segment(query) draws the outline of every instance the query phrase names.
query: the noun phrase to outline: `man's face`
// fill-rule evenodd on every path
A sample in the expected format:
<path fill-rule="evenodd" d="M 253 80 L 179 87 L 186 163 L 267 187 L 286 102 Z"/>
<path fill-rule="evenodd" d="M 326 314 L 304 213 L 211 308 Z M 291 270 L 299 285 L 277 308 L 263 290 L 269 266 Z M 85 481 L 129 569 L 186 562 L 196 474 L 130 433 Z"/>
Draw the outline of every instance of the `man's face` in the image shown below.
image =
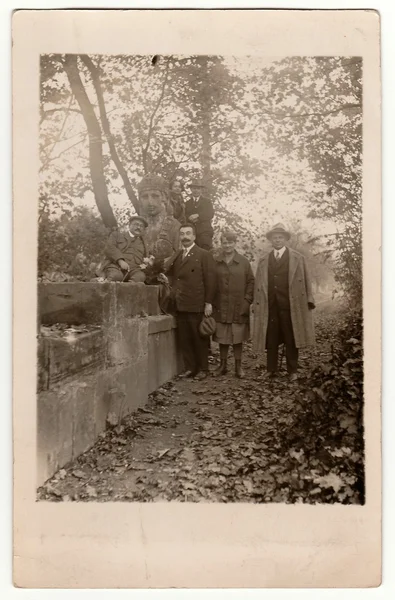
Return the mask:
<path fill-rule="evenodd" d="M 144 223 L 140 220 L 135 219 L 130 222 L 129 226 L 129 230 L 131 234 L 137 237 L 142 235 L 145 229 L 145 227 Z"/>
<path fill-rule="evenodd" d="M 271 238 L 271 242 L 273 247 L 276 249 L 280 249 L 284 246 L 286 241 L 286 237 L 284 234 L 280 233 L 274 233 Z"/>
<path fill-rule="evenodd" d="M 201 188 L 197 186 L 191 186 L 191 190 L 192 196 L 197 197 L 199 197 L 201 193 Z"/>
<path fill-rule="evenodd" d="M 141 193 L 139 197 L 141 203 L 141 207 L 144 214 L 146 214 L 150 216 L 154 216 L 158 214 L 162 211 L 165 200 L 164 195 L 160 190 L 146 190 Z"/>
<path fill-rule="evenodd" d="M 182 245 L 186 248 L 192 245 L 195 240 L 195 235 L 193 229 L 189 227 L 184 227 L 180 229 L 180 238 Z"/>
<path fill-rule="evenodd" d="M 174 181 L 172 185 L 172 191 L 178 194 L 182 192 L 182 190 L 181 183 L 178 181 Z"/>

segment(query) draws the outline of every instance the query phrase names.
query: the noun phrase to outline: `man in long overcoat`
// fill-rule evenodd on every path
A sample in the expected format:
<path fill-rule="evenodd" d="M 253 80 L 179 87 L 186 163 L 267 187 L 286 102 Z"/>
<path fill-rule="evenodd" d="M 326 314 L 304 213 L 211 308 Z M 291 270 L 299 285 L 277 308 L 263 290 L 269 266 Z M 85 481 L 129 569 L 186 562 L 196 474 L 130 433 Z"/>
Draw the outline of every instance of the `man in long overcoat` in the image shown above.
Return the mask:
<path fill-rule="evenodd" d="M 272 251 L 265 255 L 259 262 L 255 279 L 254 306 L 253 350 L 258 353 L 262 353 L 267 349 L 267 371 L 269 377 L 274 377 L 278 369 L 278 348 L 281 343 L 285 343 L 287 369 L 291 380 L 297 380 L 298 358 L 299 349 L 307 346 L 314 345 L 315 340 L 312 314 L 315 304 L 312 292 L 310 277 L 304 256 L 296 251 L 286 246 L 286 242 L 291 236 L 282 223 L 277 223 L 266 235 L 273 247 Z"/>

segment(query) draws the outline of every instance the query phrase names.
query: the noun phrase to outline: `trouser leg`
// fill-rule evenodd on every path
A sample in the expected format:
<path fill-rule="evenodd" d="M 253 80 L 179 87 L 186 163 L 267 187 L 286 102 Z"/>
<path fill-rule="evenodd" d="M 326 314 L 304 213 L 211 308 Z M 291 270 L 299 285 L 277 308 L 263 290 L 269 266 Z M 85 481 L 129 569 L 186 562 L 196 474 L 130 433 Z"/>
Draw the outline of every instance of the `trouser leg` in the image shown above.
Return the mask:
<path fill-rule="evenodd" d="M 183 357 L 185 369 L 194 372 L 198 372 L 198 365 L 196 360 L 192 334 L 191 329 L 191 324 L 188 318 L 189 313 L 177 312 L 177 336 L 179 347 Z"/>
<path fill-rule="evenodd" d="M 189 313 L 190 330 L 192 338 L 195 358 L 198 368 L 203 371 L 208 371 L 208 360 L 209 342 L 209 338 L 205 338 L 200 335 L 199 328 L 200 323 L 204 315 L 200 313 Z"/>
<path fill-rule="evenodd" d="M 287 311 L 280 311 L 280 323 L 283 339 L 284 339 L 286 355 L 287 371 L 291 374 L 296 372 L 298 368 L 298 357 L 299 353 L 297 348 L 296 348 L 293 330 L 291 316 L 290 311 L 286 310 Z"/>
<path fill-rule="evenodd" d="M 110 266 L 105 269 L 104 274 L 106 279 L 113 282 L 122 282 L 124 277 L 125 273 L 122 272 L 121 269 L 114 265 L 115 266 Z"/>
<path fill-rule="evenodd" d="M 146 279 L 146 274 L 139 270 L 131 274 L 129 278 L 126 279 L 126 281 L 131 282 L 140 283 L 144 283 Z"/>
<path fill-rule="evenodd" d="M 275 303 L 273 306 L 269 308 L 268 322 L 267 337 L 267 371 L 272 373 L 277 372 L 278 368 L 278 348 L 280 341 L 280 334 L 279 313 L 278 308 Z"/>
<path fill-rule="evenodd" d="M 196 243 L 199 247 L 208 251 L 211 250 L 212 246 L 212 237 L 213 237 L 211 233 L 203 233 L 198 235 L 196 239 Z"/>

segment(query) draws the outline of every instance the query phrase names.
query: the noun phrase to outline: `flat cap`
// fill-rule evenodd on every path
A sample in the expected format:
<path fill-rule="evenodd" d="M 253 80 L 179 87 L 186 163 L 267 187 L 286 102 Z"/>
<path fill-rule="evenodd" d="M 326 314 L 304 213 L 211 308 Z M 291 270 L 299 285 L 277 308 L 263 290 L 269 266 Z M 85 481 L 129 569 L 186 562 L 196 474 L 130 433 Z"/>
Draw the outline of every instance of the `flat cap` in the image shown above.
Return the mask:
<path fill-rule="evenodd" d="M 150 190 L 158 190 L 164 192 L 168 191 L 168 184 L 166 180 L 160 176 L 155 174 L 146 174 L 139 183 L 137 187 L 139 193 Z"/>

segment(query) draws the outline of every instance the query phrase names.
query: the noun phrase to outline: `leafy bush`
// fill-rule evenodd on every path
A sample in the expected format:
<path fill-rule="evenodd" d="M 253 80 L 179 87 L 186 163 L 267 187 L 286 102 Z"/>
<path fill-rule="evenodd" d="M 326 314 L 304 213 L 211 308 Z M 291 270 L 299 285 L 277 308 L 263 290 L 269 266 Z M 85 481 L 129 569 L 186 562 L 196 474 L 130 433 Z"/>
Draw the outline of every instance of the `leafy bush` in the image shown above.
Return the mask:
<path fill-rule="evenodd" d="M 94 278 L 104 256 L 103 252 L 109 232 L 104 225 L 100 217 L 95 215 L 89 208 L 77 208 L 71 213 L 64 213 L 58 218 L 50 218 L 46 213 L 42 214 L 39 223 L 38 262 L 38 275 L 40 279 L 61 281 L 70 280 L 78 280 L 85 281 Z"/>
<path fill-rule="evenodd" d="M 304 379 L 300 379 L 300 391 L 295 400 L 292 423 L 278 432 L 277 439 L 282 448 L 296 447 L 303 450 L 307 460 L 311 460 L 314 468 L 314 459 L 318 456 L 324 472 L 320 474 L 325 478 L 328 475 L 349 484 L 335 499 L 347 504 L 349 496 L 356 498 L 358 503 L 365 504 L 364 463 L 363 390 L 363 349 L 362 342 L 363 328 L 362 311 L 356 310 L 333 315 L 337 326 L 334 332 L 329 329 L 334 325 L 329 323 L 327 330 L 319 331 L 324 339 L 332 339 L 331 353 L 322 356 L 321 363 Z M 321 339 L 317 338 L 317 344 L 321 345 Z M 347 481 L 345 473 L 349 476 Z"/>

